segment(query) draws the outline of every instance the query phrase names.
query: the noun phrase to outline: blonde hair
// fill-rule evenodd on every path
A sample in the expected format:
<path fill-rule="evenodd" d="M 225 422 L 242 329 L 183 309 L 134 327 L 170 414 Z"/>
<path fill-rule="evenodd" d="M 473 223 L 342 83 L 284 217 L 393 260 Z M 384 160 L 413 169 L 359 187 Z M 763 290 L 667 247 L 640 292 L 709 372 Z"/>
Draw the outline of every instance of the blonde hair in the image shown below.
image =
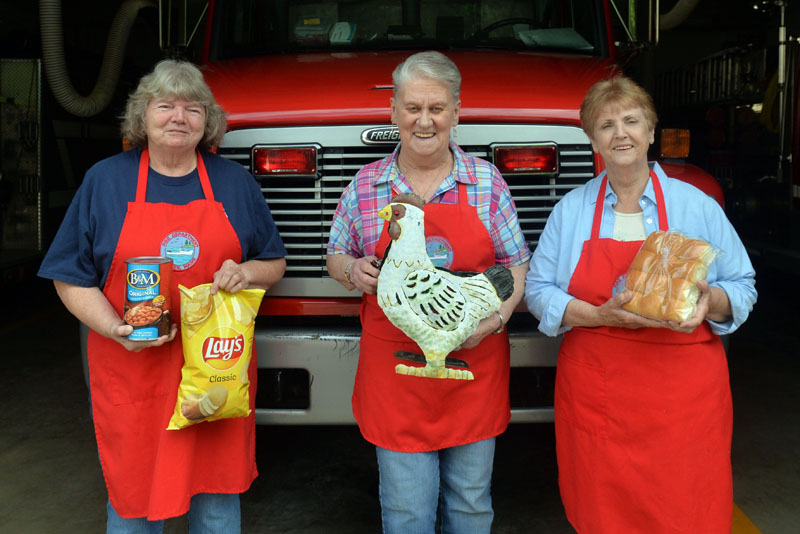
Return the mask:
<path fill-rule="evenodd" d="M 658 119 L 652 97 L 639 85 L 628 77 L 622 75 L 618 75 L 608 79 L 599 81 L 590 87 L 585 96 L 580 110 L 581 126 L 585 133 L 591 137 L 595 122 L 600 111 L 608 105 L 630 106 L 640 108 L 650 129 L 655 129 Z"/>
<path fill-rule="evenodd" d="M 426 78 L 443 83 L 449 88 L 455 102 L 459 99 L 461 84 L 461 74 L 455 63 L 439 51 L 426 51 L 414 54 L 410 56 L 396 67 L 392 75 L 395 97 L 405 82 L 420 78 Z"/>
<path fill-rule="evenodd" d="M 206 113 L 206 121 L 204 134 L 199 144 L 200 148 L 207 150 L 219 145 L 226 131 L 227 125 L 225 113 L 215 100 L 199 69 L 189 62 L 176 60 L 161 60 L 155 67 L 152 72 L 142 77 L 137 88 L 129 97 L 124 115 L 122 116 L 121 133 L 134 147 L 147 147 L 147 141 L 144 121 L 147 104 L 153 99 L 181 99 L 204 106 Z"/>

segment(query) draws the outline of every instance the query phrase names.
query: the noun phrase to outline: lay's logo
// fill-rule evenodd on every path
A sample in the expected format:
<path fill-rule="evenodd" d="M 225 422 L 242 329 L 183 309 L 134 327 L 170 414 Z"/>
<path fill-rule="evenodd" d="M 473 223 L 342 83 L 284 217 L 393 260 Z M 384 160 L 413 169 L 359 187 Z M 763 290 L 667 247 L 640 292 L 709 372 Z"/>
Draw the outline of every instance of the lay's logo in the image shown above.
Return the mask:
<path fill-rule="evenodd" d="M 136 289 L 148 289 L 156 286 L 160 281 L 160 275 L 155 271 L 148 269 L 132 269 L 127 274 L 127 282 L 129 287 Z"/>
<path fill-rule="evenodd" d="M 230 327 L 222 327 L 214 330 L 207 336 L 202 345 L 202 353 L 204 362 L 216 370 L 226 370 L 235 366 L 244 353 L 245 345 L 244 335 Z"/>

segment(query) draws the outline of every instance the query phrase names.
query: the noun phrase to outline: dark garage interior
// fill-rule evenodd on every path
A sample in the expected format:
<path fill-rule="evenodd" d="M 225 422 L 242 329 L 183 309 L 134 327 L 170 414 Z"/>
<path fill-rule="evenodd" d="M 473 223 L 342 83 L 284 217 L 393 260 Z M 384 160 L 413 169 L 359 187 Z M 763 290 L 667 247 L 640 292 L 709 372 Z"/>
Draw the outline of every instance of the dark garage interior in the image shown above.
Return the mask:
<path fill-rule="evenodd" d="M 662 128 L 688 128 L 692 134 L 688 162 L 710 173 L 722 188 L 726 213 L 744 242 L 756 271 L 757 303 L 746 324 L 726 340 L 734 409 L 732 457 L 734 481 L 734 534 L 788 534 L 800 531 L 800 424 L 798 302 L 800 298 L 800 167 L 792 163 L 800 149 L 800 10 L 796 4 L 778 1 L 701 1 L 677 27 L 661 31 L 656 45 L 646 33 L 648 1 L 615 1 L 626 16 L 634 7 L 641 18 L 637 38 L 650 44 L 622 47 L 624 69 L 653 93 Z M 0 333 L 4 366 L 0 450 L 0 531 L 19 533 L 68 533 L 101 532 L 105 526 L 107 493 L 98 459 L 82 360 L 80 323 L 61 305 L 51 282 L 36 277 L 37 269 L 87 168 L 122 149 L 118 118 L 139 78 L 163 57 L 201 58 L 207 2 L 160 0 L 133 12 L 117 82 L 112 85 L 106 106 L 87 117 L 66 110 L 55 98 L 43 61 L 39 3 L 0 2 L 0 288 L 4 303 Z M 258 477 L 242 498 L 243 532 L 356 533 L 381 531 L 374 448 L 362 438 L 355 424 L 266 424 L 256 426 Z M 494 533 L 572 533 L 559 498 L 552 422 L 513 422 L 498 439 L 492 488 L 495 511 Z M 79 95 L 89 95 L 97 82 L 112 22 L 127 0 L 61 2 L 61 35 L 69 79 Z M 186 532 L 186 518 L 171 518 L 164 532 Z M 660 1 L 660 13 L 666 13 L 680 1 Z M 36 106 L 26 106 L 22 95 L 35 95 Z"/>

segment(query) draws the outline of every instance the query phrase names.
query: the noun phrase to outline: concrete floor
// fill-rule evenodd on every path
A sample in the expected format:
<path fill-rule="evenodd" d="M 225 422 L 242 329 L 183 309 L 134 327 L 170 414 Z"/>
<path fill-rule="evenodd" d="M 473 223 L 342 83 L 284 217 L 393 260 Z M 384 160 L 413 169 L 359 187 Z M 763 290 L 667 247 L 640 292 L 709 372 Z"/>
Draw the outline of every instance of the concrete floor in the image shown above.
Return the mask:
<path fill-rule="evenodd" d="M 96 453 L 80 361 L 76 321 L 58 304 L 50 285 L 37 283 L 4 292 L 5 309 L 0 316 L 0 341 L 3 361 L 0 429 L 0 532 L 20 534 L 104 532 L 106 493 Z M 729 355 L 735 414 L 733 457 L 736 503 L 764 534 L 792 534 L 800 531 L 800 365 L 798 350 L 800 314 L 794 305 L 800 296 L 800 280 L 776 270 L 759 269 L 758 286 L 761 298 L 751 319 L 731 340 Z M 380 532 L 380 521 L 374 451 L 351 426 L 339 427 L 259 427 L 257 438 L 260 476 L 242 499 L 244 532 L 251 533 L 308 533 L 343 534 Z M 496 515 L 494 532 L 500 534 L 542 533 L 557 534 L 573 532 L 564 517 L 557 490 L 552 424 L 522 425 L 514 425 L 498 440 L 493 490 Z M 167 521 L 166 533 L 185 532 L 185 519 L 179 518 Z"/>

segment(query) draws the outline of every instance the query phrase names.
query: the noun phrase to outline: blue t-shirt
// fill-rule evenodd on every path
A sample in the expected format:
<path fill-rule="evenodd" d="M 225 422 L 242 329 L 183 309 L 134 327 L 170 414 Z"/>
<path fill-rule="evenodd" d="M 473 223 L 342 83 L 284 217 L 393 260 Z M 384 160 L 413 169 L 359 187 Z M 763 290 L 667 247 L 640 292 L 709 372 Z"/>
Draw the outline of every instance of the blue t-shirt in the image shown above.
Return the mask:
<path fill-rule="evenodd" d="M 590 239 L 597 198 L 604 172 L 581 187 L 571 191 L 560 200 L 550 215 L 533 256 L 526 279 L 524 300 L 528 308 L 539 320 L 539 330 L 553 337 L 570 329 L 561 323 L 567 305 L 573 297 L 568 292 L 570 281 L 580 258 L 584 242 Z M 755 273 L 746 251 L 735 230 L 716 201 L 690 184 L 668 177 L 657 163 L 653 167 L 663 190 L 669 227 L 690 237 L 702 239 L 721 250 L 722 254 L 710 264 L 707 279 L 709 284 L 720 288 L 726 292 L 732 308 L 732 318 L 723 323 L 708 320 L 713 332 L 723 335 L 735 331 L 747 318 L 756 300 Z M 646 235 L 660 228 L 653 185 L 650 179 L 640 200 L 642 208 Z M 613 207 L 618 201 L 612 187 L 606 187 L 599 238 L 612 238 L 615 217 Z"/>
<path fill-rule="evenodd" d="M 127 211 L 127 204 L 135 200 L 141 149 L 121 153 L 101 161 L 88 170 L 40 267 L 39 276 L 84 287 L 104 287 Z M 274 223 L 268 206 L 252 175 L 238 164 L 205 151 L 202 155 L 216 201 L 221 202 L 243 250 L 241 261 L 285 257 L 287 253 Z M 170 177 L 159 174 L 151 168 L 148 175 L 147 202 L 164 202 L 181 206 L 204 197 L 197 169 L 183 177 Z"/>

